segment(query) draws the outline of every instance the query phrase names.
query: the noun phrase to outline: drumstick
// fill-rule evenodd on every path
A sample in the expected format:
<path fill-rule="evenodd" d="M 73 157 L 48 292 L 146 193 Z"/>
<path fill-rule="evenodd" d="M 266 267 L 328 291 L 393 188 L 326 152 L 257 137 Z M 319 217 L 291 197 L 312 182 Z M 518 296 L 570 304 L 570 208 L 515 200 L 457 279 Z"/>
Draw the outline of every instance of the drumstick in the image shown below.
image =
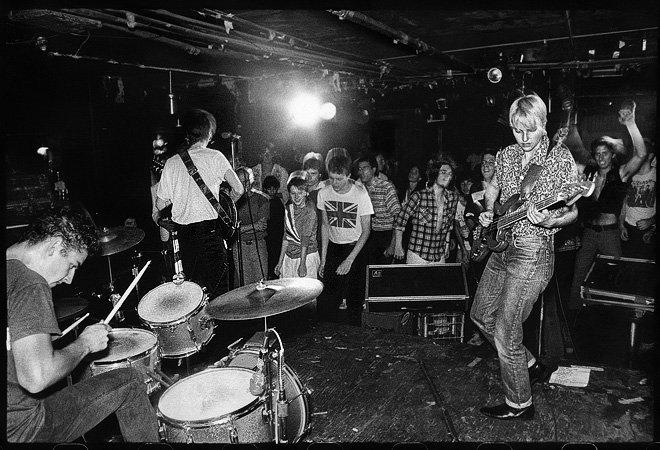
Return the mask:
<path fill-rule="evenodd" d="M 162 378 L 157 375 L 152 371 L 150 369 L 146 369 L 146 373 L 152 378 L 156 381 L 160 382 L 162 384 L 167 388 L 171 387 L 171 383 L 169 383 Z"/>
<path fill-rule="evenodd" d="M 90 313 L 86 313 L 86 314 L 77 320 L 71 325 L 64 330 L 60 336 L 56 337 L 55 341 L 56 340 L 61 338 L 68 333 L 78 326 L 80 323 L 90 315 Z"/>
<path fill-rule="evenodd" d="M 111 319 L 117 312 L 129 294 L 135 286 L 144 273 L 151 262 L 150 259 L 145 265 L 137 276 L 132 282 L 127 289 L 123 295 L 103 322 L 104 324 L 108 324 Z"/>

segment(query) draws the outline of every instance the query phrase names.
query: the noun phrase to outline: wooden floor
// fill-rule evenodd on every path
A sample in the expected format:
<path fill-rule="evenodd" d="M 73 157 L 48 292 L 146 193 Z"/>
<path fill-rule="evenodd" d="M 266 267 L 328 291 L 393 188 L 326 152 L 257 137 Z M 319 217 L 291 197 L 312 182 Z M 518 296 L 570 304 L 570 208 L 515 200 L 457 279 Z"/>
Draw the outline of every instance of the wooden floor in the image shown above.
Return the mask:
<path fill-rule="evenodd" d="M 231 353 L 226 347 L 240 337 L 244 340 L 235 346 L 234 358 L 257 354 L 253 342 L 263 342 L 264 327 L 275 329 L 283 341 L 285 366 L 284 377 L 288 397 L 291 393 L 304 395 L 304 399 L 287 399 L 290 403 L 289 429 L 309 429 L 304 433 L 288 437 L 303 443 L 465 443 L 498 442 L 521 443 L 557 443 L 574 442 L 617 443 L 617 448 L 627 448 L 622 445 L 648 443 L 654 441 L 654 414 L 653 375 L 644 371 L 604 366 L 602 372 L 593 371 L 587 388 L 570 388 L 545 382 L 532 387 L 536 414 L 533 421 L 496 421 L 479 414 L 479 407 L 503 402 L 498 363 L 495 351 L 486 344 L 477 347 L 458 342 L 449 342 L 363 327 L 317 322 L 311 308 L 305 307 L 300 310 L 269 318 L 266 326 L 262 319 L 229 322 L 217 321 L 216 336 L 203 351 L 183 360 L 163 359 L 161 368 L 166 375 L 181 380 L 207 369 Z M 577 361 L 542 359 L 550 366 L 575 364 Z M 162 389 L 151 395 L 155 407 L 166 391 Z"/>

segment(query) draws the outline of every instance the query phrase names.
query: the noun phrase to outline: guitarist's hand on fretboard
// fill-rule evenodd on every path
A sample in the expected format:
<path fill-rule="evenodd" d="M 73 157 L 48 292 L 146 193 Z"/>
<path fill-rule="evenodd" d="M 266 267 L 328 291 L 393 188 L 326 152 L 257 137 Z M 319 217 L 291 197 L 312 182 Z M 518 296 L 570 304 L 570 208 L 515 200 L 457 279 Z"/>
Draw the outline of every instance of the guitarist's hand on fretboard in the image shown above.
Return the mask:
<path fill-rule="evenodd" d="M 539 226 L 547 228 L 552 228 L 553 217 L 547 209 L 540 211 L 536 209 L 534 203 L 530 202 L 528 206 L 526 215 L 528 220 L 533 224 Z"/>

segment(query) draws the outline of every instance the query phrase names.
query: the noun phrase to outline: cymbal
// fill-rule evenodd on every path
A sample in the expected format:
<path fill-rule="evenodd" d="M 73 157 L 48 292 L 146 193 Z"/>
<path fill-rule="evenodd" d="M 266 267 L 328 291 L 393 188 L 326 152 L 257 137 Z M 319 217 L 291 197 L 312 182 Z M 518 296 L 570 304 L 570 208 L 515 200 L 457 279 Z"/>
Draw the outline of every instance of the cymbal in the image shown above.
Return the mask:
<path fill-rule="evenodd" d="M 123 227 L 105 228 L 101 229 L 97 234 L 99 239 L 99 244 L 101 252 L 101 256 L 108 256 L 122 251 L 132 247 L 142 241 L 145 235 L 144 231 L 135 227 Z"/>
<path fill-rule="evenodd" d="M 267 317 L 292 310 L 311 302 L 320 294 L 323 288 L 323 283 L 318 280 L 310 278 L 284 278 L 251 284 L 233 290 L 217 297 L 205 306 L 206 313 L 214 319 L 225 320 L 244 320 Z"/>
<path fill-rule="evenodd" d="M 67 297 L 69 298 L 54 299 L 53 301 L 56 317 L 58 322 L 63 322 L 81 315 L 89 308 L 89 301 L 83 298 L 77 297 Z"/>

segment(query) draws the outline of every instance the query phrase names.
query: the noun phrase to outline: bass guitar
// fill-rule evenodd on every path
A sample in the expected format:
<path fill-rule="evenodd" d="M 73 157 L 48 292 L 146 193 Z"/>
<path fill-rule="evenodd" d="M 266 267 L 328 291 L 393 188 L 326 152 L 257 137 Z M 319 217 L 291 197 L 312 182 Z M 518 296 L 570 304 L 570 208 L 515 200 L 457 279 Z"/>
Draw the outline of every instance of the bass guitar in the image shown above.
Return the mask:
<path fill-rule="evenodd" d="M 495 211 L 496 217 L 486 228 L 479 224 L 473 229 L 474 243 L 471 253 L 471 261 L 480 262 L 492 252 L 502 252 L 507 248 L 508 244 L 507 238 L 513 225 L 526 217 L 528 207 L 522 206 L 525 202 L 520 199 L 520 194 L 514 194 L 502 205 L 496 204 Z M 594 181 L 584 181 L 576 183 L 565 184 L 556 195 L 536 201 L 534 205 L 537 210 L 544 210 L 562 202 L 569 206 L 576 202 L 580 197 L 588 197 L 593 193 L 595 186 Z"/>

